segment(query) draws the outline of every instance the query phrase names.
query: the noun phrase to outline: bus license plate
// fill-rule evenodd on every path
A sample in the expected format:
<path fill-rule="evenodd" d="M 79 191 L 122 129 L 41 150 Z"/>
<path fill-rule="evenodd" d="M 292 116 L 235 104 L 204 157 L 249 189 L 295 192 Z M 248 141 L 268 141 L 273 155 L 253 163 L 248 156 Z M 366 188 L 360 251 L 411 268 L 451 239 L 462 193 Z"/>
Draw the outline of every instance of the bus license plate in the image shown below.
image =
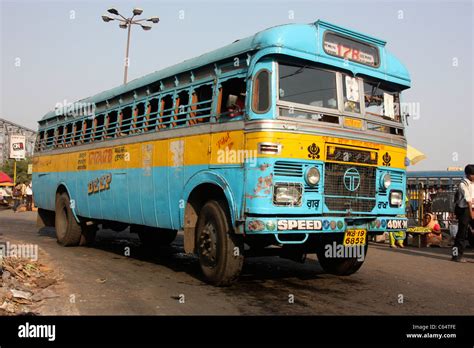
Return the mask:
<path fill-rule="evenodd" d="M 365 245 L 366 243 L 366 237 L 367 233 L 365 229 L 350 229 L 346 231 L 344 236 L 343 245 Z"/>

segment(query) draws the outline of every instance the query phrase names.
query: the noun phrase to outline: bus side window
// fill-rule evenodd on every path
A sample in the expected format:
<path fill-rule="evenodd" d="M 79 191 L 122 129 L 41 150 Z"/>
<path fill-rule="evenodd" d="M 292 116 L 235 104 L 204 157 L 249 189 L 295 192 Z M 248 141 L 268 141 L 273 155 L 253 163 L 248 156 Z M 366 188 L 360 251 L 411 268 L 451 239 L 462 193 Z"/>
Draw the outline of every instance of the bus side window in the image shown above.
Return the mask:
<path fill-rule="evenodd" d="M 129 134 L 132 124 L 133 119 L 132 118 L 132 108 L 130 107 L 126 107 L 121 110 L 121 115 L 120 136 L 124 136 Z"/>
<path fill-rule="evenodd" d="M 112 111 L 108 113 L 107 117 L 106 136 L 108 138 L 115 138 L 118 127 L 119 122 L 118 121 L 118 116 L 117 111 Z"/>
<path fill-rule="evenodd" d="M 97 127 L 97 123 L 98 123 L 97 117 L 94 117 L 92 125 L 90 137 L 90 141 L 93 142 L 95 141 L 95 136 Z"/>
<path fill-rule="evenodd" d="M 42 144 L 44 137 L 44 131 L 40 131 L 37 136 L 35 148 L 36 151 L 41 151 L 42 149 Z"/>
<path fill-rule="evenodd" d="M 192 125 L 200 123 L 209 122 L 210 118 L 213 92 L 211 85 L 206 85 L 196 88 L 192 94 L 192 98 L 190 118 L 190 125 Z"/>
<path fill-rule="evenodd" d="M 93 120 L 91 119 L 86 119 L 84 122 L 84 127 L 83 142 L 87 143 L 91 141 L 91 138 L 93 130 Z"/>
<path fill-rule="evenodd" d="M 53 148 L 55 139 L 55 129 L 53 128 L 46 131 L 46 148 L 48 149 Z"/>
<path fill-rule="evenodd" d="M 95 120 L 95 126 L 94 130 L 93 139 L 95 141 L 99 141 L 103 139 L 104 130 L 105 126 L 105 118 L 104 114 L 100 114 L 102 115 L 97 116 Z"/>
<path fill-rule="evenodd" d="M 217 110 L 218 114 L 218 118 L 226 121 L 242 117 L 244 114 L 245 109 L 246 89 L 246 84 L 244 78 L 233 78 L 221 83 L 222 87 L 219 92 L 221 94 L 218 98 L 222 98 Z"/>
<path fill-rule="evenodd" d="M 158 112 L 159 100 L 158 98 L 154 98 L 149 101 L 147 113 L 146 130 L 147 131 L 151 131 L 155 130 L 155 129 L 159 116 Z"/>
<path fill-rule="evenodd" d="M 253 110 L 258 113 L 263 113 L 267 112 L 270 107 L 270 87 L 269 70 L 262 70 L 257 73 L 254 79 L 253 87 L 252 106 Z"/>
<path fill-rule="evenodd" d="M 60 145 L 62 147 L 66 147 L 67 134 L 68 129 L 67 128 L 67 124 L 63 126 L 63 132 Z"/>
<path fill-rule="evenodd" d="M 173 99 L 172 95 L 167 95 L 162 98 L 161 102 L 160 111 L 160 122 L 163 124 L 164 128 L 171 127 L 170 122 L 171 124 L 171 117 L 173 109 Z"/>
<path fill-rule="evenodd" d="M 143 128 L 145 117 L 145 104 L 142 102 L 136 105 L 134 112 L 134 120 L 135 120 L 134 124 L 134 128 L 135 132 L 143 132 Z"/>
<path fill-rule="evenodd" d="M 189 105 L 188 107 L 189 101 L 189 95 L 188 91 L 181 91 L 177 96 L 175 101 L 174 120 L 178 121 L 176 122 L 172 122 L 174 127 L 178 126 L 182 126 L 186 124 L 186 121 L 188 113 Z"/>
<path fill-rule="evenodd" d="M 72 142 L 73 129 L 73 125 L 74 124 L 70 123 L 66 125 L 66 137 L 65 135 L 64 143 L 65 147 L 69 147 Z"/>
<path fill-rule="evenodd" d="M 82 121 L 77 121 L 74 125 L 74 132 L 73 145 L 78 145 L 81 138 L 82 125 Z"/>
<path fill-rule="evenodd" d="M 85 141 L 86 130 L 87 124 L 86 120 L 83 120 L 82 125 L 82 129 L 80 139 L 80 143 L 84 143 Z"/>
<path fill-rule="evenodd" d="M 45 149 L 45 145 L 46 133 L 45 131 L 41 131 L 39 137 L 38 144 L 38 148 L 40 151 Z"/>
<path fill-rule="evenodd" d="M 55 148 L 62 147 L 63 145 L 64 127 L 62 125 L 58 127 L 56 133 L 55 146 L 54 146 Z"/>

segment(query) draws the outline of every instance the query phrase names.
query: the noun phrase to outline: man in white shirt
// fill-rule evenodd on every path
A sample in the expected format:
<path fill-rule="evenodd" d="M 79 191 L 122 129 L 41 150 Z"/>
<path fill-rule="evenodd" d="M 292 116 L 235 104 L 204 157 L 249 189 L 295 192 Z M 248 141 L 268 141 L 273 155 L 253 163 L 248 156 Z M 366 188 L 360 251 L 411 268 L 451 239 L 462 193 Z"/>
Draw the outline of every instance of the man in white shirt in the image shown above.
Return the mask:
<path fill-rule="evenodd" d="M 27 184 L 25 194 L 26 192 L 26 197 L 27 209 L 28 211 L 32 211 L 33 194 L 32 189 L 32 184 L 31 182 Z"/>
<path fill-rule="evenodd" d="M 455 208 L 455 212 L 458 222 L 458 231 L 456 235 L 455 242 L 453 247 L 452 260 L 458 262 L 467 262 L 463 257 L 464 250 L 468 239 L 468 233 L 470 233 L 470 227 L 474 219 L 474 164 L 470 164 L 465 167 L 465 174 L 466 176 L 459 185 Z"/>

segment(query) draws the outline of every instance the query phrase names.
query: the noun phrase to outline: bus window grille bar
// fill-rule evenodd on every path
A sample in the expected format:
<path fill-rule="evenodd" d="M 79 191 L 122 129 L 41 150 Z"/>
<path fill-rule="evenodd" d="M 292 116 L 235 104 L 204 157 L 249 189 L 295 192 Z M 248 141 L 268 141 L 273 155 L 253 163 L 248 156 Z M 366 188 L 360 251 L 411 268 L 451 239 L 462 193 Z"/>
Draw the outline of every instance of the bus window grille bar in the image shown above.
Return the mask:
<path fill-rule="evenodd" d="M 124 119 L 120 120 L 120 114 L 124 108 L 118 108 L 109 110 L 107 114 L 117 119 L 110 121 L 106 121 L 105 116 L 102 124 L 94 126 L 89 124 L 85 130 L 82 122 L 86 121 L 85 119 L 74 123 L 69 123 L 65 122 L 57 125 L 54 130 L 56 132 L 62 127 L 77 127 L 77 129 L 67 132 L 61 130 L 59 135 L 49 136 L 39 140 L 35 147 L 37 151 L 47 148 L 51 148 L 68 147 L 94 141 L 100 141 L 117 137 L 122 136 L 154 131 L 164 128 L 170 129 L 176 127 L 189 126 L 210 121 L 212 109 L 212 99 L 187 104 L 179 107 L 180 112 L 176 112 L 175 106 L 169 108 L 148 113 L 146 111 L 147 107 L 143 107 L 144 112 L 137 115 L 132 115 Z M 219 114 L 225 116 L 229 115 L 231 111 Z M 113 115 L 114 111 L 118 114 Z"/>

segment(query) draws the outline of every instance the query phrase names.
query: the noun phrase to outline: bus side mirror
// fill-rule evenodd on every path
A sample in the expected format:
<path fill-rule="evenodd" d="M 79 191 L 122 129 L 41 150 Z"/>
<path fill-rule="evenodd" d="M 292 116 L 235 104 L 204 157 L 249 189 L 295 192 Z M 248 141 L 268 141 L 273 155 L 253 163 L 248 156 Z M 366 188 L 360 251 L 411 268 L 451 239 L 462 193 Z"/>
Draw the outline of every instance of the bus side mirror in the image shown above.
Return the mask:
<path fill-rule="evenodd" d="M 407 126 L 409 126 L 408 119 L 410 116 L 410 114 L 408 113 L 404 114 L 403 113 L 404 122 L 405 122 Z"/>

